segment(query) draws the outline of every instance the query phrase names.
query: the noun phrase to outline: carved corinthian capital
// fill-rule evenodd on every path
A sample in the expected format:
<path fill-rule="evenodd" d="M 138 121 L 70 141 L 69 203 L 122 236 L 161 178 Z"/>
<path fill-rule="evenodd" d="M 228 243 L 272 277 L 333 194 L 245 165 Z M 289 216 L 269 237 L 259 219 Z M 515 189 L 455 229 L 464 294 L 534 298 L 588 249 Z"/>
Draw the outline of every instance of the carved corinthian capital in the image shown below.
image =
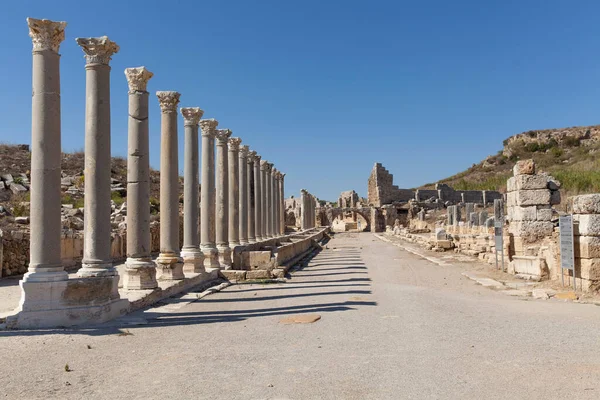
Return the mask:
<path fill-rule="evenodd" d="M 27 18 L 27 22 L 29 29 L 29 35 L 32 39 L 33 45 L 33 51 L 51 50 L 58 53 L 60 44 L 65 38 L 64 30 L 67 24 L 66 22 L 58 21 L 53 21 L 44 19 L 40 20 L 40 19 Z"/>
<path fill-rule="evenodd" d="M 149 80 L 153 75 L 153 73 L 149 71 L 143 66 L 139 67 L 131 68 L 125 68 L 125 73 L 129 88 L 129 93 L 132 94 L 136 92 L 146 92 L 147 84 Z"/>
<path fill-rule="evenodd" d="M 269 163 L 267 160 L 260 160 L 260 169 L 266 171 L 267 171 Z"/>
<path fill-rule="evenodd" d="M 175 91 L 157 91 L 156 94 L 158 98 L 162 113 L 176 112 L 180 97 L 180 93 Z"/>
<path fill-rule="evenodd" d="M 258 156 L 256 151 L 253 150 L 248 152 L 247 161 L 248 163 L 252 163 L 252 164 L 257 160 L 257 156 L 259 160 L 260 158 L 260 156 Z"/>
<path fill-rule="evenodd" d="M 214 119 L 202 119 L 199 123 L 202 133 L 203 136 L 215 137 L 216 129 L 218 125 L 218 121 Z"/>
<path fill-rule="evenodd" d="M 106 36 L 95 38 L 77 38 L 76 40 L 77 44 L 81 46 L 85 56 L 87 64 L 101 64 L 108 65 L 112 57 L 112 55 L 118 52 L 120 48 L 116 43 L 112 41 Z"/>
<path fill-rule="evenodd" d="M 239 154 L 239 158 L 247 158 L 248 156 L 249 150 L 249 146 L 247 145 L 243 145 L 241 146 L 240 147 Z"/>
<path fill-rule="evenodd" d="M 217 144 L 226 145 L 228 140 L 232 133 L 232 131 L 228 129 L 217 129 L 216 132 Z"/>
<path fill-rule="evenodd" d="M 182 115 L 184 119 L 184 126 L 197 126 L 203 114 L 205 112 L 198 107 L 187 107 L 180 109 Z"/>
<path fill-rule="evenodd" d="M 228 141 L 229 147 L 229 151 L 239 151 L 242 140 L 239 138 L 235 137 L 231 137 Z"/>

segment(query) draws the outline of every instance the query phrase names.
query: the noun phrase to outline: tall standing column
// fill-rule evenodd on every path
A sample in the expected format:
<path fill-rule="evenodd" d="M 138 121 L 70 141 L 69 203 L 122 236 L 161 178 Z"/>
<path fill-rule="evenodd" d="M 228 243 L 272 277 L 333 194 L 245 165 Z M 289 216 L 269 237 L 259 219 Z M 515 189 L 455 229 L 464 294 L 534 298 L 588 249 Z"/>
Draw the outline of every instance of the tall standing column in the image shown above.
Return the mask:
<path fill-rule="evenodd" d="M 267 170 L 269 167 L 269 163 L 265 160 L 261 160 L 260 163 L 261 194 L 260 201 L 261 214 L 260 231 L 262 240 L 268 239 L 267 230 L 267 200 L 268 196 L 267 181 Z"/>
<path fill-rule="evenodd" d="M 201 187 L 201 251 L 204 257 L 204 265 L 207 271 L 211 271 L 219 268 L 217 253 L 217 249 L 215 245 L 215 160 L 214 153 L 217 121 L 213 119 L 200 120 L 200 125 L 202 132 L 202 158 Z"/>
<path fill-rule="evenodd" d="M 285 235 L 285 228 L 286 228 L 285 224 L 286 218 L 285 214 L 286 210 L 285 207 L 284 184 L 284 180 L 285 174 L 281 173 L 279 175 L 280 180 L 279 185 L 279 191 L 280 195 L 279 197 L 280 217 L 280 233 L 281 235 Z"/>
<path fill-rule="evenodd" d="M 254 161 L 254 194 L 255 222 L 255 239 L 257 243 L 264 240 L 262 229 L 262 190 L 261 167 L 261 156 L 256 155 Z"/>
<path fill-rule="evenodd" d="M 232 248 L 240 245 L 240 207 L 240 190 L 239 167 L 239 158 L 241 139 L 233 137 L 228 140 L 228 166 L 229 170 L 228 211 L 229 216 L 228 223 L 228 236 L 229 246 Z"/>
<path fill-rule="evenodd" d="M 198 230 L 199 222 L 199 168 L 198 145 L 198 135 L 199 123 L 204 111 L 196 107 L 190 107 L 188 108 L 181 108 L 181 113 L 184 119 L 185 142 L 184 153 L 184 211 L 183 226 L 184 234 L 183 245 L 181 253 L 183 260 L 183 271 L 190 273 L 204 273 L 203 257 L 199 247 L 200 242 Z"/>
<path fill-rule="evenodd" d="M 273 237 L 272 226 L 272 170 L 273 164 L 268 162 L 265 172 L 265 188 L 266 186 L 265 195 L 265 227 L 266 235 L 269 239 Z"/>
<path fill-rule="evenodd" d="M 110 276 L 118 275 L 112 264 L 111 249 L 111 173 L 110 168 L 105 167 L 111 163 L 110 100 L 110 68 L 109 63 L 113 54 L 119 51 L 119 46 L 105 36 L 97 38 L 76 38 L 77 43 L 82 47 L 85 54 L 86 62 L 86 104 L 85 127 L 85 159 L 84 174 L 85 178 L 84 199 L 85 218 L 84 223 L 84 239 L 82 267 L 78 272 L 79 277 Z"/>
<path fill-rule="evenodd" d="M 32 115 L 32 135 L 30 213 L 30 260 L 28 271 L 23 278 L 23 282 L 42 282 L 67 280 L 68 276 L 62 265 L 61 258 L 61 127 L 59 46 L 64 39 L 65 22 L 58 22 L 28 18 L 29 34 L 33 43 Z"/>
<path fill-rule="evenodd" d="M 216 242 L 221 268 L 229 268 L 231 265 L 231 249 L 228 244 L 228 156 L 228 140 L 231 135 L 231 130 L 227 129 L 218 129 L 216 135 L 217 140 L 216 147 L 216 214 L 217 218 L 216 223 Z"/>
<path fill-rule="evenodd" d="M 301 198 L 300 202 L 301 210 L 301 230 L 303 231 L 307 229 L 308 217 L 307 218 L 308 210 L 308 204 L 307 200 L 308 198 L 308 194 L 306 190 L 305 189 L 301 189 Z"/>
<path fill-rule="evenodd" d="M 128 143 L 127 178 L 127 200 L 128 206 L 126 218 L 127 226 L 127 254 L 126 267 L 122 278 L 124 289 L 152 289 L 157 287 L 155 264 L 151 259 L 150 208 L 149 200 L 150 196 L 149 137 L 148 105 L 149 95 L 147 91 L 147 84 L 153 74 L 144 67 L 126 68 L 125 73 L 128 82 L 129 92 Z"/>
<path fill-rule="evenodd" d="M 180 93 L 173 91 L 158 91 L 157 95 L 161 109 L 161 141 L 160 182 L 160 254 L 156 260 L 157 268 L 161 273 L 159 280 L 177 280 L 184 279 L 182 258 L 180 258 L 179 243 L 179 189 L 177 124 L 177 106 L 179 102 Z"/>
<path fill-rule="evenodd" d="M 273 225 L 273 233 L 274 237 L 280 237 L 279 228 L 279 215 L 278 198 L 279 194 L 278 187 L 278 179 L 279 171 L 274 169 L 273 178 L 273 185 L 272 183 L 273 191 L 273 215 L 274 217 L 272 225 Z"/>
<path fill-rule="evenodd" d="M 255 151 L 249 151 L 247 159 L 247 171 L 248 193 L 248 201 L 247 205 L 248 215 L 248 243 L 255 243 L 257 240 L 255 224 L 256 224 L 256 186 L 254 170 L 257 155 Z"/>
<path fill-rule="evenodd" d="M 246 245 L 249 243 L 248 236 L 249 229 L 248 228 L 248 179 L 247 170 L 248 170 L 247 163 L 248 153 L 249 147 L 245 145 L 240 147 L 238 165 L 239 195 L 239 200 L 238 204 L 239 212 L 239 224 L 238 228 L 239 232 L 239 241 L 241 245 Z"/>

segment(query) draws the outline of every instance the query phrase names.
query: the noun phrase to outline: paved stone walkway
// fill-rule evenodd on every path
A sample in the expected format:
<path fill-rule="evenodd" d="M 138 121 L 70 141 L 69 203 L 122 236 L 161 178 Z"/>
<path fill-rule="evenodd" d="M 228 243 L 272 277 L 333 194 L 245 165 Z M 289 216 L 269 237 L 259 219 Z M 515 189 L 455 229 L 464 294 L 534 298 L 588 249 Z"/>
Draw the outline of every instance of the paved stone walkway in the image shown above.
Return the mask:
<path fill-rule="evenodd" d="M 236 285 L 197 300 L 194 292 L 98 329 L 22 332 L 0 331 L 0 387 L 7 398 L 118 399 L 172 398 L 251 399 L 598 399 L 600 391 L 600 353 L 597 349 L 600 338 L 600 308 L 590 305 L 507 296 L 479 285 L 461 274 L 468 269 L 460 265 L 439 265 L 380 240 L 370 233 L 337 235 L 314 260 L 287 283 Z"/>

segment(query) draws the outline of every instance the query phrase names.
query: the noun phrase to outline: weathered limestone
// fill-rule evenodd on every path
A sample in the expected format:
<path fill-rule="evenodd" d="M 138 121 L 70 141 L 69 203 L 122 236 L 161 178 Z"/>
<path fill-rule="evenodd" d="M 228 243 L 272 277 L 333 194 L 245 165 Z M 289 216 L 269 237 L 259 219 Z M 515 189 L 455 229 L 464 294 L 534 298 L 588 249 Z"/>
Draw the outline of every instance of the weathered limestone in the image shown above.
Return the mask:
<path fill-rule="evenodd" d="M 285 234 L 285 199 L 284 184 L 284 180 L 285 174 L 279 172 L 279 203 L 278 208 L 279 206 L 280 226 L 280 234 L 283 235 Z"/>
<path fill-rule="evenodd" d="M 248 222 L 249 215 L 248 184 L 248 157 L 249 147 L 246 145 L 241 146 L 239 151 L 238 170 L 239 194 L 238 209 L 239 207 L 239 223 L 238 227 L 239 233 L 239 242 L 241 245 L 245 245 L 249 244 L 249 220 Z"/>
<path fill-rule="evenodd" d="M 272 181 L 272 175 L 273 163 L 267 163 L 265 171 L 265 202 L 266 206 L 265 211 L 265 224 L 266 235 L 268 239 L 274 238 L 272 226 L 273 218 L 273 200 L 272 196 L 273 192 Z"/>
<path fill-rule="evenodd" d="M 600 194 L 588 194 L 576 196 L 572 198 L 572 209 L 574 214 L 600 214 Z"/>
<path fill-rule="evenodd" d="M 239 158 L 241 139 L 234 137 L 229 139 L 228 158 L 229 177 L 228 206 L 229 210 L 228 229 L 228 239 L 230 247 L 240 246 L 240 189 L 239 168 Z"/>
<path fill-rule="evenodd" d="M 183 246 L 181 251 L 181 255 L 183 259 L 183 271 L 189 273 L 205 273 L 203 256 L 199 247 L 200 242 L 199 233 L 199 170 L 198 143 L 198 135 L 199 123 L 204 111 L 197 107 L 181 108 L 181 113 L 184 119 L 185 140 L 184 157 L 184 212 L 183 227 L 184 233 Z"/>
<path fill-rule="evenodd" d="M 304 230 L 308 229 L 308 223 L 309 219 L 308 214 L 309 213 L 308 208 L 308 193 L 305 189 L 301 189 L 301 198 L 300 202 L 301 208 L 301 230 Z"/>
<path fill-rule="evenodd" d="M 262 206 L 263 201 L 262 197 L 263 193 L 262 188 L 261 163 L 262 163 L 261 156 L 257 155 L 256 154 L 254 164 L 254 180 L 255 194 L 254 198 L 255 212 L 255 238 L 256 242 L 264 240 L 262 224 L 263 209 Z"/>
<path fill-rule="evenodd" d="M 470 222 L 470 216 L 474 211 L 474 203 L 466 203 L 465 206 L 465 221 L 466 223 Z"/>
<path fill-rule="evenodd" d="M 149 79 L 154 75 L 144 67 L 126 69 L 125 73 L 129 88 L 128 148 L 127 195 L 128 210 L 126 218 L 127 224 L 127 258 L 125 271 L 122 278 L 124 289 L 152 289 L 157 287 L 155 264 L 151 259 L 150 211 L 149 196 L 150 192 L 149 181 L 150 177 L 149 154 L 148 100 L 149 94 L 146 89 Z"/>
<path fill-rule="evenodd" d="M 201 251 L 204 257 L 204 265 L 207 272 L 220 268 L 217 256 L 217 249 L 215 245 L 216 236 L 215 227 L 215 161 L 214 152 L 216 132 L 218 121 L 212 119 L 200 120 L 200 125 L 202 132 L 202 164 L 201 187 Z"/>
<path fill-rule="evenodd" d="M 220 129 L 216 131 L 216 218 L 216 242 L 221 268 L 229 269 L 232 264 L 231 253 L 231 249 L 228 244 L 228 224 L 229 212 L 228 191 L 228 170 L 228 140 L 232 132 L 228 129 Z"/>
<path fill-rule="evenodd" d="M 575 269 L 578 287 L 587 290 L 597 290 L 600 286 L 600 194 L 590 194 L 572 197 L 571 201 L 573 210 L 574 234 Z"/>
<path fill-rule="evenodd" d="M 279 172 L 274 168 L 273 173 L 273 215 L 274 213 L 273 229 L 274 237 L 278 237 L 281 235 L 280 230 L 279 224 L 280 220 L 279 215 L 279 208 L 280 210 L 279 203 Z"/>
<path fill-rule="evenodd" d="M 258 161 L 257 155 L 256 151 L 249 151 L 247 159 L 247 167 L 246 171 L 247 175 L 248 197 L 247 209 L 248 217 L 248 243 L 255 243 L 257 240 L 256 220 L 257 220 L 256 202 L 257 194 L 255 176 L 255 165 Z"/>
<path fill-rule="evenodd" d="M 267 228 L 267 214 L 268 194 L 268 190 L 267 171 L 269 168 L 269 162 L 265 160 L 260 160 L 260 169 L 261 191 L 260 203 L 261 213 L 260 231 L 262 240 L 268 239 Z"/>
<path fill-rule="evenodd" d="M 177 280 L 184 279 L 183 268 L 183 261 L 180 256 L 179 245 L 179 185 L 177 131 L 177 107 L 179 103 L 180 93 L 173 91 L 158 91 L 157 95 L 161 109 L 161 126 L 160 201 L 160 254 L 156 260 L 157 268 L 161 273 L 159 280 Z"/>
<path fill-rule="evenodd" d="M 58 22 L 28 18 L 29 35 L 32 39 L 33 45 L 32 136 L 30 218 L 30 264 L 22 282 L 42 282 L 67 280 L 68 276 L 61 263 L 60 251 L 61 217 L 61 124 L 59 56 L 58 52 L 60 44 L 64 39 L 65 22 Z"/>

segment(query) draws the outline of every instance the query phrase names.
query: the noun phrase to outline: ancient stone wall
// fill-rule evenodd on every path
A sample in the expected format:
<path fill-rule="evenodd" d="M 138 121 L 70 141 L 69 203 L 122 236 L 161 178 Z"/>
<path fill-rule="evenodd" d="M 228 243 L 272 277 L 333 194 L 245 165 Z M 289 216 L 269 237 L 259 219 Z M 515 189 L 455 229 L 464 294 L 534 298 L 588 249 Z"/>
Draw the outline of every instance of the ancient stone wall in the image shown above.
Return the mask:
<path fill-rule="evenodd" d="M 575 266 L 576 286 L 585 290 L 596 290 L 600 289 L 600 194 L 587 194 L 573 197 L 570 202 L 572 205 L 574 224 L 574 238 Z"/>

